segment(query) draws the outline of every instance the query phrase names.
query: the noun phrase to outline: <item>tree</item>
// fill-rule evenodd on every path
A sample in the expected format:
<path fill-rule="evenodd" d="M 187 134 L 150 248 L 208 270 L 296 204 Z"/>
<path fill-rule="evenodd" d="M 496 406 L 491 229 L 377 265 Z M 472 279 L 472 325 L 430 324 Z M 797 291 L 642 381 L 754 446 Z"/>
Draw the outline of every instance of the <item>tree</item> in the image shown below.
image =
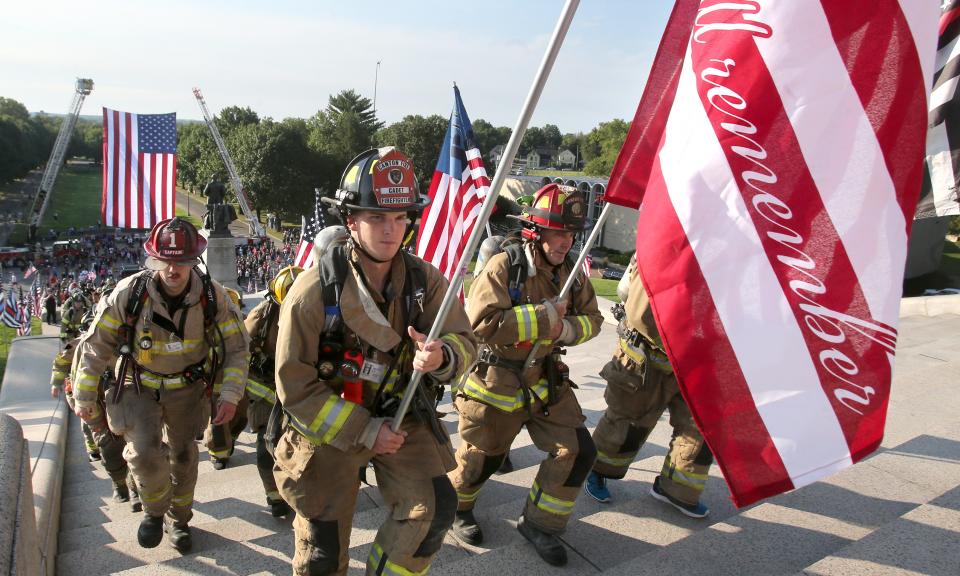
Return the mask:
<path fill-rule="evenodd" d="M 438 115 L 433 115 L 426 117 L 415 115 L 408 115 L 404 119 L 381 130 L 376 135 L 376 141 L 379 146 L 394 145 L 414 162 L 415 173 L 420 184 L 422 193 L 426 193 L 426 188 L 432 177 L 449 124 L 449 120 Z"/>
<path fill-rule="evenodd" d="M 489 156 L 490 152 L 498 145 L 506 145 L 513 130 L 505 126 L 497 127 L 482 119 L 478 119 L 472 122 L 476 142 L 483 156 L 485 164 L 492 175 L 492 172 L 494 167 Z"/>
<path fill-rule="evenodd" d="M 546 124 L 542 129 L 544 142 L 543 146 L 555 149 L 560 147 L 562 143 L 562 138 L 560 130 L 556 125 Z"/>
<path fill-rule="evenodd" d="M 222 134 L 229 132 L 238 127 L 253 124 L 258 124 L 260 121 L 259 115 L 248 107 L 230 106 L 222 109 L 217 119 L 217 125 Z"/>
<path fill-rule="evenodd" d="M 372 146 L 373 137 L 377 130 L 382 127 L 382 123 L 376 120 L 370 100 L 360 96 L 352 90 L 346 90 L 330 97 L 327 108 L 319 112 L 307 121 L 308 143 L 313 150 L 330 156 L 342 165 L 346 165 L 355 155 Z"/>
<path fill-rule="evenodd" d="M 532 151 L 546 146 L 546 138 L 543 129 L 538 127 L 529 127 L 526 132 L 519 148 L 518 153 L 521 156 L 525 156 Z"/>
<path fill-rule="evenodd" d="M 587 160 L 584 170 L 587 175 L 605 176 L 609 175 L 625 140 L 631 124 L 621 119 L 615 119 L 608 122 L 602 123 L 588 133 L 582 150 L 584 159 Z"/>

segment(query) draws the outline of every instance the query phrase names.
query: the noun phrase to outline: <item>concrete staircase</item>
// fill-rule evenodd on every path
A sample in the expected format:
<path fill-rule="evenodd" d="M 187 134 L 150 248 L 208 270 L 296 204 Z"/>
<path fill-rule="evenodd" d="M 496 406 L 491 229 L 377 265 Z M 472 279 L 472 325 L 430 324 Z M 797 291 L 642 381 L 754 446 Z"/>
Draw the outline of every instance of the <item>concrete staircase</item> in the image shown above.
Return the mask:
<path fill-rule="evenodd" d="M 960 567 L 960 363 L 955 359 L 960 331 L 960 315 L 903 318 L 885 443 L 873 457 L 826 480 L 741 510 L 734 508 L 718 469 L 714 468 L 704 499 L 713 512 L 706 520 L 691 520 L 649 497 L 647 492 L 662 463 L 671 430 L 664 417 L 624 480 L 611 483 L 614 502 L 602 505 L 583 495 L 578 501 L 569 529 L 562 537 L 571 550 L 569 566 L 559 571 L 542 562 L 514 528 L 541 456 L 524 432 L 515 442 L 512 459 L 517 470 L 490 480 L 476 512 L 486 534 L 486 548 L 464 547 L 448 538 L 430 573 L 439 575 L 518 574 L 704 575 L 731 574 L 910 574 L 959 575 Z M 110 482 L 99 464 L 87 463 L 78 423 L 73 418 L 67 449 L 58 558 L 58 574 L 87 576 L 103 574 L 289 574 L 293 543 L 290 519 L 275 519 L 269 515 L 256 471 L 253 435 L 244 434 L 228 469 L 215 472 L 203 452 L 195 501 L 194 552 L 183 557 L 165 542 L 151 551 L 139 547 L 134 536 L 141 516 L 110 500 Z M 567 358 L 589 426 L 595 426 L 604 409 L 603 380 L 596 375 L 614 347 L 615 331 L 608 323 L 598 338 L 571 351 Z M 364 487 L 355 516 L 351 550 L 351 573 L 362 574 L 365 558 L 386 511 L 376 487 Z M 440 409 L 451 413 L 445 419 L 457 445 L 455 414 L 448 403 Z"/>

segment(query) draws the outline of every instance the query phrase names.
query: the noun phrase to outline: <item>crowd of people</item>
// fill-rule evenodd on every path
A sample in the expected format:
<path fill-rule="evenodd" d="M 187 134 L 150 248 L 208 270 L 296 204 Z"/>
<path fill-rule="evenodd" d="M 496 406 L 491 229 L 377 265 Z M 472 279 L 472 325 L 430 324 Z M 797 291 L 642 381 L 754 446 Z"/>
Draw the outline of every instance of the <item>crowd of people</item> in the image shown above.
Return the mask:
<path fill-rule="evenodd" d="M 251 293 L 258 292 L 265 289 L 270 279 L 274 278 L 279 271 L 293 263 L 294 258 L 299 240 L 299 235 L 288 231 L 284 235 L 284 242 L 279 246 L 271 240 L 265 239 L 259 242 L 236 246 L 237 268 L 237 285 L 246 292 Z M 291 241 L 292 236 L 296 238 Z"/>

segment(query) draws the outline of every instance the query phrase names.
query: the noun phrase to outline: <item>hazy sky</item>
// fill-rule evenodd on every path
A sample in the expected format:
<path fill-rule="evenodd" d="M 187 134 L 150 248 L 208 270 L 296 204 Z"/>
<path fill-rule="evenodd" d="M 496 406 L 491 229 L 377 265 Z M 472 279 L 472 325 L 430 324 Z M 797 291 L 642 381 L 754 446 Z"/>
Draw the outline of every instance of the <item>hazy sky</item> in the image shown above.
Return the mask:
<path fill-rule="evenodd" d="M 308 117 L 325 106 L 329 95 L 351 88 L 372 99 L 377 60 L 381 61 L 376 101 L 379 118 L 391 124 L 409 114 L 449 116 L 452 105 L 452 82 L 459 85 L 469 116 L 513 127 L 563 5 L 563 0 L 482 0 L 478 2 L 424 1 L 393 2 L 367 0 L 296 2 L 291 0 L 253 1 L 29 1 L 4 3 L 0 20 L 0 95 L 22 101 L 30 111 L 67 112 L 76 76 L 93 78 L 96 87 L 85 103 L 82 114 L 98 114 L 102 106 L 140 113 L 176 112 L 179 118 L 202 118 L 190 88 L 199 86 L 214 114 L 227 105 L 249 106 L 263 117 Z M 668 0 L 582 0 L 531 124 L 555 123 L 564 132 L 587 131 L 600 122 L 616 118 L 632 119 L 672 3 Z"/>

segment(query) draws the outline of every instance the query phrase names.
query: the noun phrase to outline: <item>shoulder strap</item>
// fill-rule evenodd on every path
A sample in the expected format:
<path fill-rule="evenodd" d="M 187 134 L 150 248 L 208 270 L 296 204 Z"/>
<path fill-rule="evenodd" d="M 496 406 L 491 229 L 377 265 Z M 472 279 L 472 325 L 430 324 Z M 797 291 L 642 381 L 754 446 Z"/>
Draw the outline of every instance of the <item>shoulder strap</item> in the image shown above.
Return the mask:
<path fill-rule="evenodd" d="M 420 260 L 404 250 L 402 253 L 406 272 L 405 282 L 406 302 L 406 316 L 408 325 L 414 325 L 416 320 L 423 308 L 423 301 L 425 297 L 426 289 L 426 272 Z"/>
<path fill-rule="evenodd" d="M 522 290 L 527 277 L 527 261 L 522 242 L 513 242 L 506 245 L 504 249 L 508 256 L 509 263 L 508 282 L 508 289 L 510 296 L 512 305 L 517 306 L 521 304 Z"/>
<path fill-rule="evenodd" d="M 348 272 L 346 243 L 339 243 L 324 252 L 318 263 L 321 280 L 325 317 L 324 334 L 329 334 L 340 330 L 342 324 L 341 319 L 340 300 Z"/>
<path fill-rule="evenodd" d="M 125 320 L 128 325 L 132 325 L 139 317 L 145 303 L 148 297 L 147 289 L 147 285 L 150 278 L 149 274 L 142 274 L 137 277 L 135 281 L 126 305 L 125 312 L 126 317 Z"/>
<path fill-rule="evenodd" d="M 201 279 L 202 287 L 200 302 L 202 304 L 205 323 L 208 327 L 215 323 L 218 312 L 218 302 L 215 287 L 208 272 L 202 272 L 197 268 L 195 268 Z"/>

